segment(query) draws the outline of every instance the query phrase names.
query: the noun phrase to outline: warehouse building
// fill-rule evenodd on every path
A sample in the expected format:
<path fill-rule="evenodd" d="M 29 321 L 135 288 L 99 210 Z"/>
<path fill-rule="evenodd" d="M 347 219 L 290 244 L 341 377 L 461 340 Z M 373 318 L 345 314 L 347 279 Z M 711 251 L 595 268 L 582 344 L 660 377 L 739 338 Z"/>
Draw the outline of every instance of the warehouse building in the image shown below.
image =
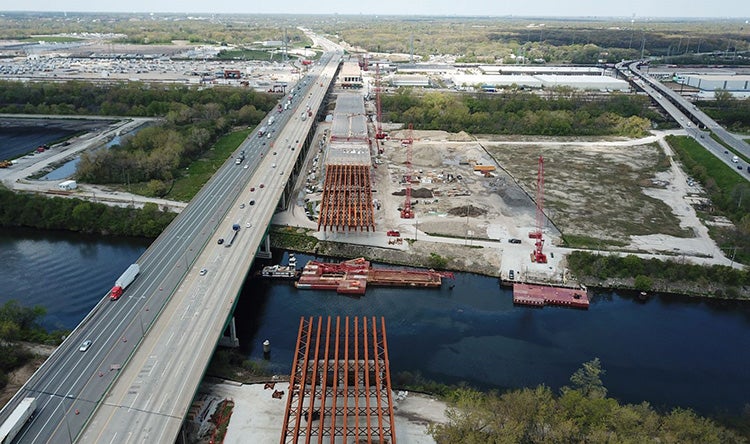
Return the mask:
<path fill-rule="evenodd" d="M 686 75 L 684 78 L 684 85 L 691 86 L 699 89 L 702 91 L 714 91 L 718 89 L 726 90 L 732 92 L 750 92 L 750 75 Z"/>

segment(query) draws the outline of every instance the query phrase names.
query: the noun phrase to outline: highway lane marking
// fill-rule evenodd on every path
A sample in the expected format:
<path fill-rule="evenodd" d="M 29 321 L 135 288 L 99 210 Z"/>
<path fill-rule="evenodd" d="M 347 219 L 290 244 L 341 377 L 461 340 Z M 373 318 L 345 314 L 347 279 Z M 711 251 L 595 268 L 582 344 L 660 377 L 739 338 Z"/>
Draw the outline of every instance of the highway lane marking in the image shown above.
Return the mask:
<path fill-rule="evenodd" d="M 166 315 L 168 312 L 173 314 L 179 310 L 179 302 L 173 309 L 168 307 L 172 301 L 178 301 L 174 298 L 165 300 L 165 306 L 164 313 L 160 313 L 160 319 L 165 319 L 161 317 Z M 271 181 L 275 192 L 272 194 L 274 195 L 278 194 L 281 190 L 280 188 L 276 186 L 279 179 Z M 152 352 L 157 345 L 158 338 L 153 340 L 154 341 L 150 343 L 151 347 Z M 227 309 L 227 316 L 231 310 L 232 304 L 234 300 L 233 298 L 229 301 L 229 305 Z M 186 385 L 182 385 L 180 392 L 180 396 L 182 396 Z M 107 423 L 112 424 L 112 415 L 110 415 L 106 422 Z M 168 344 L 171 344 L 171 340 L 174 335 L 174 329 L 168 341 Z M 197 363 L 197 362 L 193 360 L 191 362 L 193 369 Z M 200 339 L 202 339 L 203 344 L 205 344 L 207 338 L 204 336 Z M 144 342 L 143 347 L 144 351 L 147 347 L 147 343 Z M 153 329 L 152 334 L 156 335 L 158 332 Z M 301 125 L 297 125 L 294 129 L 299 129 Z M 196 341 L 192 340 L 188 343 L 192 344 Z M 274 173 L 274 177 L 278 177 L 280 176 Z M 184 282 L 180 283 L 180 287 L 175 288 L 180 288 Z M 121 378 L 120 381 L 124 382 L 124 378 Z M 256 173 L 251 177 L 256 177 L 257 175 Z M 311 122 L 308 122 L 307 126 L 311 124 Z M 163 325 L 161 328 L 162 329 L 166 328 Z M 123 391 L 120 388 L 118 391 L 119 392 Z M 217 332 L 220 336 L 221 331 Z M 249 261 L 252 262 L 252 258 L 249 259 Z M 248 178 L 245 182 L 249 182 Z M 216 307 L 216 309 L 220 309 L 220 307 Z M 171 363 L 171 360 L 166 361 Z M 227 213 L 230 211 L 227 209 Z M 218 304 L 220 306 L 224 304 Z M 245 185 L 245 189 L 247 188 Z M 114 393 L 112 396 L 114 397 Z M 238 172 L 241 173 L 241 171 Z M 268 177 L 268 175 L 265 176 Z M 275 188 L 279 189 L 277 190 Z"/>

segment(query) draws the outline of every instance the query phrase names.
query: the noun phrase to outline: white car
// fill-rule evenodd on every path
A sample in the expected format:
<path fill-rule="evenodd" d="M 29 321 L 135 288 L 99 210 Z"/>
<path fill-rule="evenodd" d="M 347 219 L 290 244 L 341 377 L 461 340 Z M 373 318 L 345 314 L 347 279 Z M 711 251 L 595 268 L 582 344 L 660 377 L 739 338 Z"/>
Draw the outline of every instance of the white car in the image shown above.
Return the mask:
<path fill-rule="evenodd" d="M 80 353 L 81 352 L 84 352 L 88 350 L 92 343 L 92 340 L 87 340 L 83 342 L 79 348 Z"/>
<path fill-rule="evenodd" d="M 201 276 L 206 275 L 208 270 L 206 268 L 202 268 L 200 271 L 200 274 Z"/>

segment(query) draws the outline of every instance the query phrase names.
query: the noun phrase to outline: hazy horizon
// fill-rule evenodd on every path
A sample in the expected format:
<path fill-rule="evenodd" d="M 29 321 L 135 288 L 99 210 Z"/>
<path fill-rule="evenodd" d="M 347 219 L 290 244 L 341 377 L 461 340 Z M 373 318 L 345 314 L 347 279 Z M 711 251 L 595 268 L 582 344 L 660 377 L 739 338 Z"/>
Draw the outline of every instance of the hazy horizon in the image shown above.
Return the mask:
<path fill-rule="evenodd" d="M 642 0 L 634 0 L 628 3 L 611 3 L 589 0 L 570 2 L 561 2 L 557 0 L 540 0 L 523 4 L 482 0 L 468 2 L 415 0 L 409 3 L 408 9 L 404 8 L 403 3 L 392 0 L 382 0 L 376 3 L 354 3 L 337 0 L 316 3 L 300 0 L 286 0 L 282 9 L 278 3 L 264 2 L 253 4 L 224 0 L 210 2 L 191 0 L 164 0 L 160 1 L 134 0 L 127 2 L 105 2 L 90 0 L 28 0 L 0 12 L 37 12 L 148 13 L 221 14 L 276 14 L 327 15 L 334 14 L 349 15 L 464 16 L 507 17 L 618 18 L 636 21 L 655 18 L 684 19 L 732 19 L 747 22 L 750 17 L 750 2 L 735 0 L 718 0 L 714 2 L 697 2 L 693 5 L 675 1 L 657 2 Z"/>

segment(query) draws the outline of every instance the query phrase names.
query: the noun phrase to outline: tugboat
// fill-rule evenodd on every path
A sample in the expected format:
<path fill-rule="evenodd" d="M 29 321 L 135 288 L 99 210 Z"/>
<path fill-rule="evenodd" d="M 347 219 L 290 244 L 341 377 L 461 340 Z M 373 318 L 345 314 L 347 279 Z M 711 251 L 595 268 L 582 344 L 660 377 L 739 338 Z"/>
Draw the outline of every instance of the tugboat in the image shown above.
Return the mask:
<path fill-rule="evenodd" d="M 299 272 L 296 267 L 296 258 L 293 253 L 290 253 L 288 262 L 287 266 L 280 265 L 264 266 L 261 273 L 262 277 L 271 278 L 292 279 L 296 278 Z"/>

